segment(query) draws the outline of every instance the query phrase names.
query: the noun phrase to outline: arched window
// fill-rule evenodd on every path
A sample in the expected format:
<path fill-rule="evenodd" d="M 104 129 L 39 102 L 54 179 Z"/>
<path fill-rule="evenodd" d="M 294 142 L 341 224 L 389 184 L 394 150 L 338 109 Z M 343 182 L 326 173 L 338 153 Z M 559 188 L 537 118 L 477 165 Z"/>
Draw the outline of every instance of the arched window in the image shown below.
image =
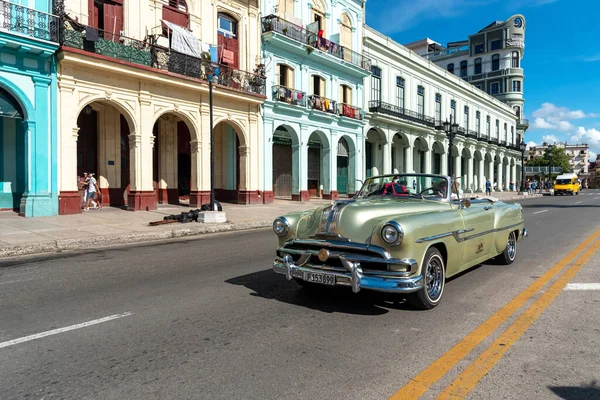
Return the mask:
<path fill-rule="evenodd" d="M 517 51 L 513 51 L 512 54 L 511 60 L 511 64 L 512 68 L 520 68 L 520 63 L 519 52 Z"/>
<path fill-rule="evenodd" d="M 481 74 L 482 72 L 482 59 L 480 58 L 476 58 L 474 61 L 474 74 Z"/>
<path fill-rule="evenodd" d="M 294 0 L 277 0 L 277 6 L 276 10 L 277 14 L 282 16 L 285 14 L 294 15 Z"/>
<path fill-rule="evenodd" d="M 447 71 L 451 73 L 454 73 L 454 63 L 451 63 L 447 65 Z"/>
<path fill-rule="evenodd" d="M 218 41 L 217 41 L 219 56 L 219 62 L 234 68 L 239 68 L 239 53 L 238 30 L 238 23 L 236 19 L 229 15 L 224 13 L 218 13 L 217 16 L 218 21 L 217 25 Z"/>
<path fill-rule="evenodd" d="M 352 46 L 352 23 L 349 16 L 345 13 L 341 15 L 340 22 L 340 45 L 351 50 Z"/>
<path fill-rule="evenodd" d="M 311 22 L 318 22 L 318 31 L 323 31 L 323 35 L 325 38 L 326 23 L 325 14 L 326 16 L 325 7 L 322 0 L 313 0 L 312 10 L 311 15 Z"/>

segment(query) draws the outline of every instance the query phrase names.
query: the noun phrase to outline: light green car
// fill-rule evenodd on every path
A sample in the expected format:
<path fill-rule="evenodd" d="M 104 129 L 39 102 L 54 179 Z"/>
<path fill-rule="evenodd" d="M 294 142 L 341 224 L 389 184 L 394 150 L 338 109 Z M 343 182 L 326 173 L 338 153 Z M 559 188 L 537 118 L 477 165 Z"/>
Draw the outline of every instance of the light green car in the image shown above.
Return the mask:
<path fill-rule="evenodd" d="M 372 177 L 366 180 L 358 194 L 352 200 L 336 201 L 327 206 L 308 211 L 289 213 L 274 220 L 273 229 L 279 239 L 279 246 L 273 268 L 275 272 L 285 275 L 288 280 L 295 280 L 302 285 L 314 285 L 349 286 L 355 293 L 363 289 L 376 291 L 406 294 L 407 300 L 417 308 L 430 309 L 439 304 L 443 294 L 446 279 L 494 257 L 502 264 L 511 264 L 517 256 L 517 242 L 527 237 L 521 204 L 506 204 L 491 197 L 458 198 L 457 194 L 447 190 L 451 179 L 447 176 L 420 174 L 397 174 Z"/>

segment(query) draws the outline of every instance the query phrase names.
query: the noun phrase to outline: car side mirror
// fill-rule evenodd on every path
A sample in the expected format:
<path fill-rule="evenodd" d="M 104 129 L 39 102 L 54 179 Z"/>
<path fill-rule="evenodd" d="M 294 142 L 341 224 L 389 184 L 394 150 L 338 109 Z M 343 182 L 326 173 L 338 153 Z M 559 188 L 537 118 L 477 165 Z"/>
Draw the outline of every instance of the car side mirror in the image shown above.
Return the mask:
<path fill-rule="evenodd" d="M 468 209 L 470 207 L 471 203 L 472 202 L 468 199 L 461 199 L 460 201 L 460 205 L 461 209 Z"/>

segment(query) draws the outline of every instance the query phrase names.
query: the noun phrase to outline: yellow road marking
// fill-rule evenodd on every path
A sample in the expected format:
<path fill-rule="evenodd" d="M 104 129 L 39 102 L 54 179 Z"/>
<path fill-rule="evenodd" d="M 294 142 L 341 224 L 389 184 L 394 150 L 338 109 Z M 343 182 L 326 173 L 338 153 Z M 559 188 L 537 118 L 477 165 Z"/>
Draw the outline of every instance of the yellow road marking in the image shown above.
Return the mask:
<path fill-rule="evenodd" d="M 559 277 L 553 285 L 546 291 L 509 327 L 471 364 L 437 397 L 438 400 L 455 399 L 461 399 L 467 396 L 484 376 L 489 372 L 505 353 L 525 332 L 539 317 L 542 313 L 563 290 L 566 285 L 600 248 L 600 240 L 592 245 L 563 275 Z"/>
<path fill-rule="evenodd" d="M 434 384 L 439 380 L 478 345 L 501 325 L 562 270 L 569 264 L 588 246 L 600 235 L 599 229 L 564 257 L 549 270 L 513 299 L 449 350 L 420 373 L 391 397 L 391 400 L 402 400 L 417 399 L 421 396 Z"/>

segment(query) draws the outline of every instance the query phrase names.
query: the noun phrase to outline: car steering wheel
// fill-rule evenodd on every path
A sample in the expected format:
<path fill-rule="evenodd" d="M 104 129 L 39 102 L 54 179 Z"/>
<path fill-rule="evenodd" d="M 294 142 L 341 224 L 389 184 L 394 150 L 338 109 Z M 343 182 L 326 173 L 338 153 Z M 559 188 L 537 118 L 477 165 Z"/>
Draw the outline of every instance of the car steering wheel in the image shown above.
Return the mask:
<path fill-rule="evenodd" d="M 424 192 L 429 191 L 433 192 L 432 193 L 432 194 L 437 195 L 438 193 L 438 189 L 432 187 L 428 187 L 419 192 L 419 196 L 420 195 L 422 196 Z"/>

